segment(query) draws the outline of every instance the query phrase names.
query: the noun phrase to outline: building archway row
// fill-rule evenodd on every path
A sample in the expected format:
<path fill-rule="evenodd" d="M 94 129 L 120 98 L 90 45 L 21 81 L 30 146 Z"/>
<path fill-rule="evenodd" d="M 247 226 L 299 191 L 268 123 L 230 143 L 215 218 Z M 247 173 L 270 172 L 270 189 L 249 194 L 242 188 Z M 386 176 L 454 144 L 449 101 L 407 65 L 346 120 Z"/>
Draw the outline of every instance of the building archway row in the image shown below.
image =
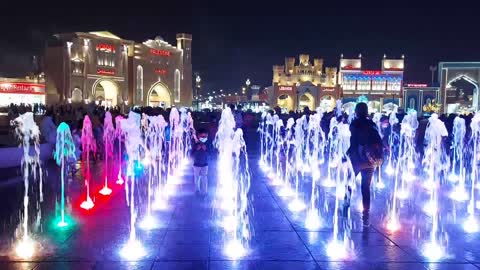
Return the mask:
<path fill-rule="evenodd" d="M 93 82 L 86 92 L 80 87 L 75 85 L 71 89 L 69 97 L 71 103 L 77 103 L 95 101 L 102 101 L 102 104 L 108 106 L 113 106 L 120 105 L 123 103 L 128 103 L 128 95 L 125 90 L 123 81 L 103 78 L 99 78 Z M 168 86 L 158 80 L 148 88 L 148 90 L 144 91 L 147 97 L 143 103 L 138 105 L 167 107 L 171 107 L 173 103 L 172 98 L 172 93 Z"/>

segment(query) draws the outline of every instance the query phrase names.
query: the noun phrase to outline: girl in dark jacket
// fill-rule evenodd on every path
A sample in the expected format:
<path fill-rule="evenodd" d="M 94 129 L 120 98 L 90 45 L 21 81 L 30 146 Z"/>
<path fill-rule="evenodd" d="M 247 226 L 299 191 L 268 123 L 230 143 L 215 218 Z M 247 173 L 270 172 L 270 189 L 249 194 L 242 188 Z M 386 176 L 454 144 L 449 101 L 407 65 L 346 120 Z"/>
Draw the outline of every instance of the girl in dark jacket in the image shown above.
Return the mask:
<path fill-rule="evenodd" d="M 368 118 L 368 107 L 366 103 L 358 103 L 355 108 L 355 118 L 350 125 L 350 130 L 351 134 L 350 141 L 350 147 L 348 151 L 351 160 L 355 175 L 361 174 L 361 185 L 363 208 L 363 226 L 369 226 L 370 196 L 370 187 L 374 171 L 378 165 L 374 164 L 366 157 L 365 152 L 371 151 L 371 149 L 380 147 L 380 152 L 383 151 L 383 146 L 382 141 L 377 130 L 377 126 L 372 120 Z"/>

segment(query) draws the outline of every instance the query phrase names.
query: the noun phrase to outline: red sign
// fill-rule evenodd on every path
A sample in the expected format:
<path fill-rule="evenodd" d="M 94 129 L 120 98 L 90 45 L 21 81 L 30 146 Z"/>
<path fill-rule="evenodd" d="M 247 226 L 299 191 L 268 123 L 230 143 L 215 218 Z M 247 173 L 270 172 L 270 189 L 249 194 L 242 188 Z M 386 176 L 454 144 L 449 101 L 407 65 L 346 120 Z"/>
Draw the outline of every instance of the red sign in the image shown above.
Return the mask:
<path fill-rule="evenodd" d="M 293 91 L 293 86 L 279 86 L 279 91 Z"/>
<path fill-rule="evenodd" d="M 342 69 L 349 70 L 357 70 L 360 68 L 355 67 L 352 65 L 347 65 L 343 67 L 342 68 Z"/>
<path fill-rule="evenodd" d="M 102 69 L 97 69 L 97 74 L 106 75 L 114 75 L 115 73 L 115 71 L 114 70 Z"/>
<path fill-rule="evenodd" d="M 157 74 L 162 75 L 163 75 L 167 74 L 167 70 L 165 69 L 155 68 L 154 72 Z"/>
<path fill-rule="evenodd" d="M 0 83 L 0 92 L 4 93 L 8 93 L 29 94 L 45 94 L 45 85 L 43 84 L 27 83 L 19 83 L 11 82 L 13 83 L 2 82 L 4 83 Z"/>
<path fill-rule="evenodd" d="M 96 49 L 99 50 L 114 52 L 115 52 L 115 47 L 113 45 L 107 44 L 97 44 Z"/>
<path fill-rule="evenodd" d="M 156 55 L 161 56 L 165 56 L 169 57 L 171 55 L 170 51 L 155 49 L 150 49 L 150 53 Z"/>
<path fill-rule="evenodd" d="M 427 87 L 427 84 L 408 84 L 405 86 L 410 87 Z"/>
<path fill-rule="evenodd" d="M 382 71 L 378 70 L 364 70 L 363 73 L 365 75 L 381 75 L 382 73 Z"/>

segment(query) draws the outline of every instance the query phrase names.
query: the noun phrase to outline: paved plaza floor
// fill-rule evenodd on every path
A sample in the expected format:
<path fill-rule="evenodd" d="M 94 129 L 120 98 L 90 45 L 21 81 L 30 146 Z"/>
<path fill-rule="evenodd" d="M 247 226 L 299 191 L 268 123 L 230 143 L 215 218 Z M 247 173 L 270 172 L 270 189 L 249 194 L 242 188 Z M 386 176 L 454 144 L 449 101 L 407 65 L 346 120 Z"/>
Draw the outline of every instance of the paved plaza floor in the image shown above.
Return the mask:
<path fill-rule="evenodd" d="M 146 250 L 146 255 L 138 260 L 128 261 L 121 257 L 118 252 L 129 237 L 129 215 L 123 187 L 115 185 L 112 196 L 103 199 L 101 195 L 95 195 L 95 208 L 88 212 L 78 207 L 84 190 L 82 180 L 75 178 L 67 181 L 67 209 L 74 225 L 60 231 L 50 225 L 58 212 L 59 196 L 58 188 L 60 184 L 58 169 L 53 165 L 47 165 L 44 192 L 44 201 L 41 207 L 41 218 L 38 224 L 32 224 L 32 233 L 38 244 L 35 254 L 31 259 L 24 260 L 14 257 L 15 229 L 18 225 L 21 213 L 23 182 L 16 178 L 2 180 L 0 187 L 0 237 L 0 270 L 33 269 L 38 270 L 49 269 L 127 269 L 150 270 L 177 269 L 213 270 L 222 269 L 268 269 L 277 270 L 328 269 L 406 269 L 411 270 L 424 269 L 467 270 L 480 269 L 480 233 L 468 235 L 457 226 L 445 226 L 441 228 L 446 234 L 448 255 L 440 260 L 431 260 L 422 255 L 423 245 L 428 238 L 429 217 L 418 211 L 415 205 L 404 205 L 400 214 L 402 227 L 399 231 L 392 233 L 385 229 L 384 221 L 389 193 L 378 193 L 373 201 L 371 226 L 366 229 L 362 227 L 359 212 L 352 208 L 352 225 L 348 237 L 353 244 L 353 251 L 348 257 L 340 259 L 327 255 L 327 248 L 333 232 L 331 202 L 321 206 L 330 210 L 322 210 L 323 227 L 310 232 L 305 226 L 305 212 L 294 213 L 289 210 L 288 201 L 278 195 L 277 189 L 258 167 L 258 154 L 255 132 L 246 132 L 251 172 L 250 200 L 253 208 L 251 220 L 254 229 L 249 251 L 244 257 L 234 260 L 224 254 L 223 249 L 225 241 L 223 230 L 218 226 L 213 201 L 217 178 L 217 162 L 210 163 L 209 174 L 209 197 L 195 195 L 191 170 L 185 170 L 184 183 L 178 185 L 174 196 L 169 200 L 168 209 L 163 211 L 154 211 L 154 216 L 158 222 L 158 228 L 150 230 L 137 229 L 137 237 Z M 308 199 L 310 181 L 301 186 L 302 198 Z M 93 174 L 100 178 L 102 166 L 93 166 Z M 344 236 L 344 230 L 340 227 L 340 235 Z M 359 197 L 358 189 L 354 196 Z M 321 189 L 320 196 L 325 196 Z"/>

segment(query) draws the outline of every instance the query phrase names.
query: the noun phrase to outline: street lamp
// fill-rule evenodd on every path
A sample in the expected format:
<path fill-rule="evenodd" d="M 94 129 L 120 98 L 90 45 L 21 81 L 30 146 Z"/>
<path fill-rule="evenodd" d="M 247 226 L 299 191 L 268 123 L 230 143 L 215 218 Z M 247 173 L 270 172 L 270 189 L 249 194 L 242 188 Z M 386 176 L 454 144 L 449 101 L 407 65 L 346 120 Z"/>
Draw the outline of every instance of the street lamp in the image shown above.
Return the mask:
<path fill-rule="evenodd" d="M 246 83 L 246 92 L 244 90 L 244 96 L 246 93 L 247 97 L 248 101 L 250 98 L 250 88 L 251 82 L 249 78 L 247 78 L 245 85 Z"/>
<path fill-rule="evenodd" d="M 198 99 L 199 95 L 199 91 L 201 87 L 201 78 L 197 73 L 196 80 L 196 86 L 195 101 L 197 110 L 199 110 L 199 101 Z"/>

